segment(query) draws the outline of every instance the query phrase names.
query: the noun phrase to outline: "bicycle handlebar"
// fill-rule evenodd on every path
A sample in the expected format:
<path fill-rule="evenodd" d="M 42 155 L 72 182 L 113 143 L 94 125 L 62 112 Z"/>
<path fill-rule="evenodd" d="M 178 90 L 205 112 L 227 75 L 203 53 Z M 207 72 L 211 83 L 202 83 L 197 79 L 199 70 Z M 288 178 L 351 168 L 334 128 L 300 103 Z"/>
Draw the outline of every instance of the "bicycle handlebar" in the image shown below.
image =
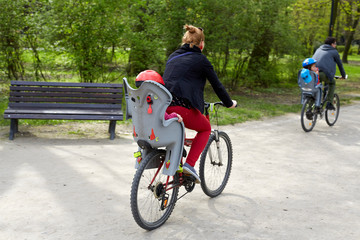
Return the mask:
<path fill-rule="evenodd" d="M 204 102 L 204 107 L 208 109 L 212 104 L 214 106 L 219 105 L 224 106 L 223 102 L 219 101 L 221 102 L 216 102 L 212 103 L 208 102 Z"/>
<path fill-rule="evenodd" d="M 213 110 L 213 107 L 217 105 L 225 106 L 223 102 L 219 101 L 220 102 L 212 102 L 214 103 L 206 102 L 205 100 L 204 105 L 204 107 L 207 111 L 210 107 L 210 112 L 214 111 Z M 237 105 L 234 107 L 238 107 L 238 103 Z"/>

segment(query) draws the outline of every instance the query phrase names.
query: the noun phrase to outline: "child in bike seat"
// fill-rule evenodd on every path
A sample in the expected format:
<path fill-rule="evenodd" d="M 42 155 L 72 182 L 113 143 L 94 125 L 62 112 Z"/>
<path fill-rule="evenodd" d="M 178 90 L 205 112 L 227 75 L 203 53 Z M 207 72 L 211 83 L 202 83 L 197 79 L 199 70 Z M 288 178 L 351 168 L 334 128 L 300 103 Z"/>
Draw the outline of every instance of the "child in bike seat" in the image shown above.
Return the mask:
<path fill-rule="evenodd" d="M 322 86 L 320 82 L 319 76 L 319 72 L 316 66 L 316 60 L 312 58 L 307 58 L 302 62 L 303 69 L 299 71 L 298 76 L 298 83 L 301 90 L 307 92 L 311 93 L 311 95 L 313 95 L 315 99 L 315 106 L 317 111 L 319 111 L 320 110 L 322 90 L 321 89 Z"/>
<path fill-rule="evenodd" d="M 153 70 L 147 70 L 140 72 L 137 76 L 135 82 L 136 87 L 139 88 L 144 81 L 150 80 L 154 81 L 163 85 L 165 85 L 163 79 L 160 74 Z M 178 122 L 182 122 L 182 117 L 178 114 L 174 112 L 170 113 L 165 112 L 165 120 L 167 120 L 173 118 L 178 117 Z"/>

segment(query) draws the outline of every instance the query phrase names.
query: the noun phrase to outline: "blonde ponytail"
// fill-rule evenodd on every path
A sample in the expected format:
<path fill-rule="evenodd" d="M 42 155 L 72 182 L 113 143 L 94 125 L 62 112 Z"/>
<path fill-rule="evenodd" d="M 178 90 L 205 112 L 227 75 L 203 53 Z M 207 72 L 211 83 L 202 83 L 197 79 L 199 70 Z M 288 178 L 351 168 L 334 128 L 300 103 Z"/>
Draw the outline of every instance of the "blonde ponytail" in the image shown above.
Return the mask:
<path fill-rule="evenodd" d="M 205 40 L 205 37 L 202 29 L 191 25 L 186 24 L 185 26 L 184 24 L 184 28 L 186 31 L 182 39 L 182 45 L 186 44 L 190 44 L 191 49 L 195 44 L 195 46 L 199 46 L 201 42 Z"/>

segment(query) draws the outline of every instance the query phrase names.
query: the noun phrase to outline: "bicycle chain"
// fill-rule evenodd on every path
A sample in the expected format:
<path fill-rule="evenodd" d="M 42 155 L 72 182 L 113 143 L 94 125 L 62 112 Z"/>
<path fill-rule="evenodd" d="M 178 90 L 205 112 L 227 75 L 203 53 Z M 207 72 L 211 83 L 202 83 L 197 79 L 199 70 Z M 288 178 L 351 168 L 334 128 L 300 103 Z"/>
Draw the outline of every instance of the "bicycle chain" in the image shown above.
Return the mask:
<path fill-rule="evenodd" d="M 174 203 L 169 204 L 165 209 L 164 207 L 164 210 L 174 204 L 183 197 L 190 192 L 187 192 L 183 194 L 183 195 L 178 198 L 177 199 Z"/>

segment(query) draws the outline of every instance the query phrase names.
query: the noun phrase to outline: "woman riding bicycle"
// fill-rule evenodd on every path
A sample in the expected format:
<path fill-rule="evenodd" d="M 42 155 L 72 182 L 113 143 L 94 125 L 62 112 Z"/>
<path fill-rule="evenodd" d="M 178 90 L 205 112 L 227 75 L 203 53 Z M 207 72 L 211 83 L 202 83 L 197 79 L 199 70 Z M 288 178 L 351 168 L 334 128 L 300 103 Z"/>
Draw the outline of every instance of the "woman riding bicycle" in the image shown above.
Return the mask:
<path fill-rule="evenodd" d="M 233 108 L 237 105 L 236 101 L 231 99 L 225 88 L 219 80 L 210 61 L 202 54 L 205 44 L 205 38 L 203 29 L 190 25 L 185 25 L 184 28 L 186 31 L 182 39 L 182 46 L 170 55 L 168 59 L 163 77 L 165 83 L 165 87 L 170 91 L 173 97 L 172 103 L 167 109 L 167 113 L 175 112 L 182 116 L 185 127 L 197 131 L 187 158 L 183 168 L 184 172 L 193 175 L 199 184 L 200 180 L 194 167 L 201 153 L 205 147 L 211 132 L 211 127 L 210 123 L 203 114 L 204 108 L 204 95 L 203 91 L 206 83 L 206 79 L 208 79 L 214 90 L 217 95 L 227 108 Z"/>

